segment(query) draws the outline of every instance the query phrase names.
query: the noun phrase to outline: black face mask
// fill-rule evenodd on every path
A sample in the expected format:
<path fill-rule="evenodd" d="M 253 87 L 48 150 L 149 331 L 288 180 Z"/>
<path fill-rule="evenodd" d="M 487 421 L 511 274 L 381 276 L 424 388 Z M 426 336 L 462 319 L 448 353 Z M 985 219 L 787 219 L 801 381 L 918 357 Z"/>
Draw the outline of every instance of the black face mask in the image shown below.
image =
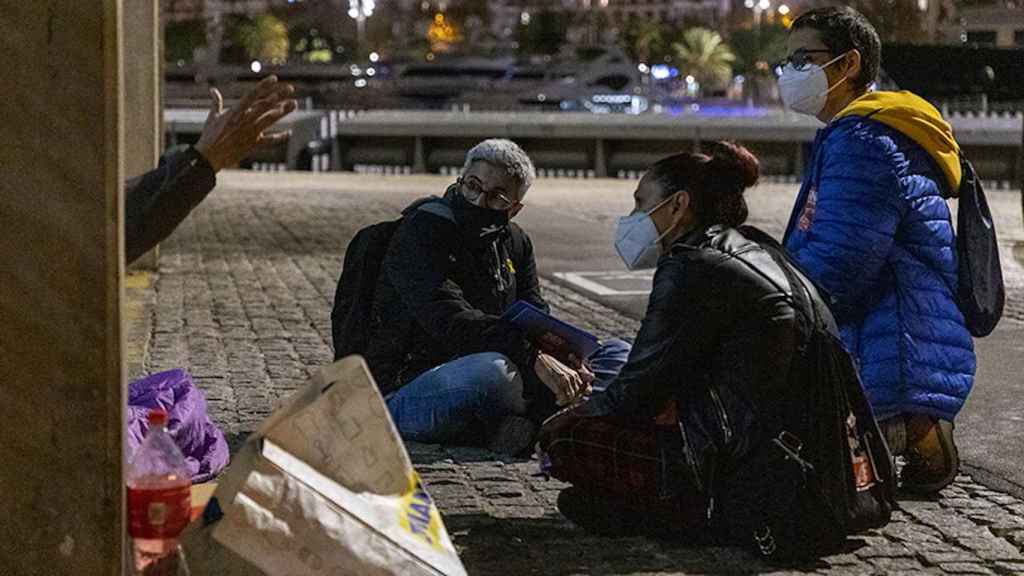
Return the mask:
<path fill-rule="evenodd" d="M 509 213 L 504 210 L 496 210 L 480 207 L 468 201 L 454 185 L 449 191 L 451 206 L 459 223 L 469 238 L 480 238 L 487 237 L 505 230 L 509 223 Z"/>

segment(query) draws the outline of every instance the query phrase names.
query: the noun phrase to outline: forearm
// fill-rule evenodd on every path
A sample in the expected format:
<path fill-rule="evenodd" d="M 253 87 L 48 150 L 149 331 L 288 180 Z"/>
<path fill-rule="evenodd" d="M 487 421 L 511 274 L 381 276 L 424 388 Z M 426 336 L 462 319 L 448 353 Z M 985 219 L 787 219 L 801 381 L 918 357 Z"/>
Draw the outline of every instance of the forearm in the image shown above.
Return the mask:
<path fill-rule="evenodd" d="M 125 199 L 125 241 L 127 262 L 131 263 L 167 237 L 206 196 L 216 184 L 216 177 L 211 165 L 197 152 L 191 148 L 170 158 L 164 165 L 127 183 Z"/>

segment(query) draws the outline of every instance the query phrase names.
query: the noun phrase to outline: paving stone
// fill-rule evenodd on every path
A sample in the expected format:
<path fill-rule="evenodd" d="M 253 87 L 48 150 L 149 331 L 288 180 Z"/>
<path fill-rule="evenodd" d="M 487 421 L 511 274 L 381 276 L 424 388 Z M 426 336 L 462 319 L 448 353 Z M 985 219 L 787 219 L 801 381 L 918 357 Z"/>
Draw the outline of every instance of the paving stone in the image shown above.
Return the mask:
<path fill-rule="evenodd" d="M 510 506 L 492 506 L 491 513 L 497 518 L 542 518 L 550 513 L 550 509 L 544 506 L 538 505 L 517 505 Z"/>
<path fill-rule="evenodd" d="M 497 499 L 502 498 L 523 498 L 527 493 L 521 484 L 513 482 L 489 482 L 485 483 L 481 482 L 478 486 L 483 495 L 488 497 Z"/>
<path fill-rule="evenodd" d="M 913 558 L 869 558 L 870 564 L 881 570 L 886 574 L 890 574 L 896 571 L 921 571 L 923 568 L 920 562 Z"/>
<path fill-rule="evenodd" d="M 330 309 L 344 249 L 356 229 L 394 216 L 405 202 L 385 195 L 357 195 L 329 190 L 219 190 L 209 197 L 162 246 L 160 270 L 145 289 L 128 291 L 129 302 L 144 309 L 127 332 L 145 340 L 142 369 L 147 372 L 176 367 L 187 367 L 206 396 L 212 419 L 229 434 L 233 452 L 250 432 L 312 372 L 332 358 Z M 438 506 L 471 574 L 632 574 L 774 574 L 885 575 L 898 574 L 1009 574 L 1023 572 L 1020 549 L 1024 544 L 1024 503 L 962 475 L 935 500 L 901 501 L 890 526 L 850 539 L 863 547 L 809 565 L 782 570 L 764 565 L 746 551 L 725 547 L 698 548 L 640 538 L 604 538 L 591 535 L 564 519 L 554 506 L 564 483 L 539 477 L 536 461 L 503 458 L 480 448 L 458 448 L 409 443 L 408 452 Z M 544 277 L 540 283 L 556 315 L 605 337 L 634 337 L 640 323 Z"/>
<path fill-rule="evenodd" d="M 912 549 L 905 545 L 901 544 L 879 544 L 875 545 L 869 545 L 854 552 L 856 556 L 863 559 L 876 558 L 887 558 L 914 557 L 915 553 Z"/>
<path fill-rule="evenodd" d="M 978 556 L 970 552 L 957 549 L 959 550 L 933 551 L 922 551 L 918 552 L 918 557 L 926 564 L 934 566 L 951 563 L 977 562 L 979 560 Z"/>
<path fill-rule="evenodd" d="M 880 531 L 888 538 L 904 542 L 910 544 L 919 544 L 925 542 L 943 542 L 941 535 L 938 531 L 926 526 L 909 522 L 891 522 Z"/>
<path fill-rule="evenodd" d="M 975 537 L 962 537 L 958 539 L 959 544 L 972 551 L 980 557 L 989 560 L 1011 560 L 1024 559 L 1021 554 L 1020 550 L 1012 544 L 1001 538 L 977 536 Z"/>
<path fill-rule="evenodd" d="M 1024 530 L 1019 530 L 1003 535 L 1007 540 L 1019 548 L 1024 548 Z"/>
<path fill-rule="evenodd" d="M 959 497 L 957 498 L 947 498 L 943 500 L 942 504 L 947 507 L 962 509 L 966 508 L 975 509 L 983 509 L 996 507 L 996 504 L 984 499 L 968 497 Z"/>
<path fill-rule="evenodd" d="M 868 564 L 853 566 L 838 566 L 825 569 L 820 569 L 813 573 L 825 576 L 875 576 L 878 572 L 874 567 Z"/>
<path fill-rule="evenodd" d="M 1019 575 L 1024 574 L 1024 562 L 1009 562 L 1002 561 L 994 563 L 994 569 L 998 574 L 1013 575 Z"/>
<path fill-rule="evenodd" d="M 981 564 L 969 563 L 950 563 L 939 566 L 946 574 L 975 574 L 988 575 L 995 573 L 990 569 Z"/>
<path fill-rule="evenodd" d="M 822 560 L 831 566 L 856 565 L 862 565 L 863 561 L 854 554 L 846 553 L 829 556 L 822 559 Z"/>

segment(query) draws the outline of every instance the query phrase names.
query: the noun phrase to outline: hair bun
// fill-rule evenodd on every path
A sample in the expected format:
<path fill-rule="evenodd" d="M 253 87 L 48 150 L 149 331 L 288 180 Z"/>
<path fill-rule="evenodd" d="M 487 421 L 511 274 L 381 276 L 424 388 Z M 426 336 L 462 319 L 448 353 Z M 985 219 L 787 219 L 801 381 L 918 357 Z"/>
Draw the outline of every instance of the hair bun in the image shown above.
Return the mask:
<path fill-rule="evenodd" d="M 741 195 L 745 189 L 757 183 L 759 176 L 759 161 L 753 153 L 743 146 L 732 142 L 720 141 L 713 144 L 710 149 L 710 160 L 707 166 L 707 180 L 712 186 L 724 188 Z"/>

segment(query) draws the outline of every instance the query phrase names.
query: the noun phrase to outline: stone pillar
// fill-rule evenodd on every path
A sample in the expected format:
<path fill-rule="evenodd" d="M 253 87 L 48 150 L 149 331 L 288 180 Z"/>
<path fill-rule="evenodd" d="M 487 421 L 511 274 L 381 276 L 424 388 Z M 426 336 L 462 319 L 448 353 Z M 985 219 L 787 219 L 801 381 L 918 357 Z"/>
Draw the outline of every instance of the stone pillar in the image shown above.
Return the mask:
<path fill-rule="evenodd" d="M 123 259 L 123 166 L 121 0 L 0 0 L 0 49 L 6 69 L 5 96 L 0 101 L 5 143 L 0 147 L 0 333 L 0 557 L 0 574 L 121 575 L 124 555 L 123 429 L 125 396 L 121 322 Z"/>
<path fill-rule="evenodd" d="M 593 169 L 594 168 L 595 177 L 600 178 L 604 178 L 608 177 L 608 147 L 606 141 L 599 137 L 595 142 Z"/>
<path fill-rule="evenodd" d="M 132 0 L 124 4 L 124 36 L 122 41 L 124 46 L 125 150 L 125 171 L 130 178 L 156 168 L 162 148 L 161 55 L 160 1 L 152 0 Z M 158 245 L 134 263 L 133 268 L 156 270 L 158 265 L 159 251 Z"/>

